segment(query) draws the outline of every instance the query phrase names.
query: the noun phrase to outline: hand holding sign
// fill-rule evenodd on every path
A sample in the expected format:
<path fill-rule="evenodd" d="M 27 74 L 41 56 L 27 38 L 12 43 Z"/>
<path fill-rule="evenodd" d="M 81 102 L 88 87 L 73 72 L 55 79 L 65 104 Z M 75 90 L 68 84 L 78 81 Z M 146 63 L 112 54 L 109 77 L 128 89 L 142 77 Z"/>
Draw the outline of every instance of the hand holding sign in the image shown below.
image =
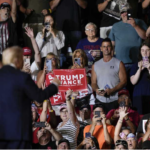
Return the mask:
<path fill-rule="evenodd" d="M 60 80 L 55 77 L 52 82 L 53 83 L 57 85 L 58 87 L 61 83 Z"/>
<path fill-rule="evenodd" d="M 66 92 L 66 101 L 67 101 L 71 100 L 71 96 L 73 91 L 70 89 L 67 91 Z"/>
<path fill-rule="evenodd" d="M 52 105 L 56 105 L 64 103 L 66 100 L 66 92 L 70 89 L 72 90 L 71 94 L 71 98 L 74 99 L 77 97 L 78 98 L 84 97 L 87 93 L 88 95 L 87 85 L 86 74 L 85 69 L 55 69 L 54 68 L 53 73 L 46 74 L 46 86 L 47 86 L 53 82 L 54 77 L 56 77 L 60 80 L 61 84 L 59 87 L 59 92 L 57 94 L 50 98 L 51 102 Z M 81 92 L 78 92 L 79 91 Z"/>

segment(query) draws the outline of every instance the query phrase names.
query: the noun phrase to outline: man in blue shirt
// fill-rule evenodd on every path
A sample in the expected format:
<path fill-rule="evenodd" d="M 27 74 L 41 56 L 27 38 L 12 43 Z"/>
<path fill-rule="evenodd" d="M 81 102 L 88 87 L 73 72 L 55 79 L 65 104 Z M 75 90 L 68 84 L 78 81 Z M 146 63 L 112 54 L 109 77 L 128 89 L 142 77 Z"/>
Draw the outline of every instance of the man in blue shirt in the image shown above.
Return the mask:
<path fill-rule="evenodd" d="M 116 58 L 124 62 L 126 66 L 135 62 L 137 62 L 138 50 L 141 44 L 142 40 L 142 39 L 146 39 L 146 31 L 147 27 L 145 23 L 141 20 L 137 19 L 134 19 L 130 17 L 128 21 L 127 18 L 127 10 L 129 7 L 129 5 L 128 4 L 122 5 L 124 4 L 120 4 L 119 7 L 121 15 L 122 21 L 119 22 L 114 24 L 111 31 L 109 35 L 110 40 L 111 39 L 113 46 L 115 46 L 115 52 Z"/>
<path fill-rule="evenodd" d="M 133 87 L 130 82 L 129 75 L 130 70 L 132 66 L 132 64 L 138 60 L 139 48 L 142 43 L 142 39 L 146 39 L 146 32 L 147 26 L 143 21 L 138 19 L 134 19 L 131 17 L 130 16 L 128 21 L 127 16 L 127 10 L 129 9 L 129 5 L 127 2 L 126 4 L 120 3 L 119 7 L 121 15 L 122 21 L 119 22 L 114 24 L 111 31 L 109 35 L 109 37 L 111 40 L 114 47 L 115 51 L 116 58 L 122 61 L 125 65 L 126 70 L 127 74 L 127 80 L 128 78 L 127 84 L 127 88 L 130 92 L 131 96 L 132 95 Z"/>
<path fill-rule="evenodd" d="M 102 57 L 102 52 L 100 50 L 101 45 L 102 41 L 102 39 L 96 36 L 97 30 L 97 26 L 93 23 L 92 22 L 88 23 L 85 27 L 85 33 L 87 36 L 87 37 L 79 41 L 79 43 L 77 45 L 76 49 L 80 49 L 84 50 L 85 54 L 86 53 L 88 60 L 88 67 L 91 68 L 94 62 L 98 60 Z"/>

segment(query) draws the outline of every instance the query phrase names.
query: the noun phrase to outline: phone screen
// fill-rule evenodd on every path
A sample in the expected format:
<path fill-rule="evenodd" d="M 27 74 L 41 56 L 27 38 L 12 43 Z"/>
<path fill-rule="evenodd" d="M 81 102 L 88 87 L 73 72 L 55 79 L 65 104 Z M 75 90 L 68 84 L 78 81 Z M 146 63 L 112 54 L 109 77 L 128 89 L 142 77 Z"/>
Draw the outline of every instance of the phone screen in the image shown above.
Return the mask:
<path fill-rule="evenodd" d="M 34 125 L 34 127 L 45 127 L 45 122 L 35 122 Z"/>
<path fill-rule="evenodd" d="M 100 117 L 100 111 L 95 111 L 96 118 Z"/>
<path fill-rule="evenodd" d="M 29 65 L 30 67 L 30 60 L 31 59 L 27 58 L 25 60 L 24 58 L 24 63 Z"/>
<path fill-rule="evenodd" d="M 75 63 L 77 63 L 80 67 L 81 65 L 80 58 L 75 58 Z"/>
<path fill-rule="evenodd" d="M 125 107 L 125 101 L 121 101 L 119 105 L 121 107 Z"/>
<path fill-rule="evenodd" d="M 86 132 L 88 133 L 85 133 L 85 136 L 86 138 L 91 137 L 91 133 L 90 132 Z"/>
<path fill-rule="evenodd" d="M 52 61 L 47 59 L 46 62 L 47 71 L 52 71 Z"/>
<path fill-rule="evenodd" d="M 131 12 L 131 10 L 129 8 L 127 11 L 127 19 L 128 21 L 130 17 L 131 18 L 132 17 Z"/>

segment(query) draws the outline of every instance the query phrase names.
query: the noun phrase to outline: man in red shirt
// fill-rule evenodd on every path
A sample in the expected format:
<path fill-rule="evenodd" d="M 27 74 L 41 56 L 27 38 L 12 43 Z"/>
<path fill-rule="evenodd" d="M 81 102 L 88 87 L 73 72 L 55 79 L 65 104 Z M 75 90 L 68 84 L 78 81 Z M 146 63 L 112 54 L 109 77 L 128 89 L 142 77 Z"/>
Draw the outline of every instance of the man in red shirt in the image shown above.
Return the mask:
<path fill-rule="evenodd" d="M 118 97 L 119 95 L 118 101 L 119 105 L 123 102 L 125 103 L 125 107 L 127 107 L 127 110 L 128 114 L 125 118 L 123 122 L 123 126 L 129 126 L 133 134 L 135 132 L 136 126 L 137 128 L 140 120 L 140 117 L 137 111 L 133 110 L 130 108 L 131 104 L 131 100 L 130 98 L 129 91 L 128 91 L 124 89 L 120 91 L 119 90 Z M 111 120 L 111 124 L 115 126 L 116 125 L 119 118 L 119 108 L 117 109 L 113 109 L 109 111 L 106 117 L 106 118 Z"/>

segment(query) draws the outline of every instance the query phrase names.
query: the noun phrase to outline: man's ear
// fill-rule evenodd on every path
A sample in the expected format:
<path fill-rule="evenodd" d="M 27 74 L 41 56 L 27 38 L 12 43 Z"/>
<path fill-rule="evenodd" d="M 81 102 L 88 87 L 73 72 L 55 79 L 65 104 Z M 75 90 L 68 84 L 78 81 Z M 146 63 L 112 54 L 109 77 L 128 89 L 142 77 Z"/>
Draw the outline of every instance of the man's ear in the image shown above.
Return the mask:
<path fill-rule="evenodd" d="M 102 50 L 102 46 L 100 46 L 100 51 L 103 52 Z"/>

